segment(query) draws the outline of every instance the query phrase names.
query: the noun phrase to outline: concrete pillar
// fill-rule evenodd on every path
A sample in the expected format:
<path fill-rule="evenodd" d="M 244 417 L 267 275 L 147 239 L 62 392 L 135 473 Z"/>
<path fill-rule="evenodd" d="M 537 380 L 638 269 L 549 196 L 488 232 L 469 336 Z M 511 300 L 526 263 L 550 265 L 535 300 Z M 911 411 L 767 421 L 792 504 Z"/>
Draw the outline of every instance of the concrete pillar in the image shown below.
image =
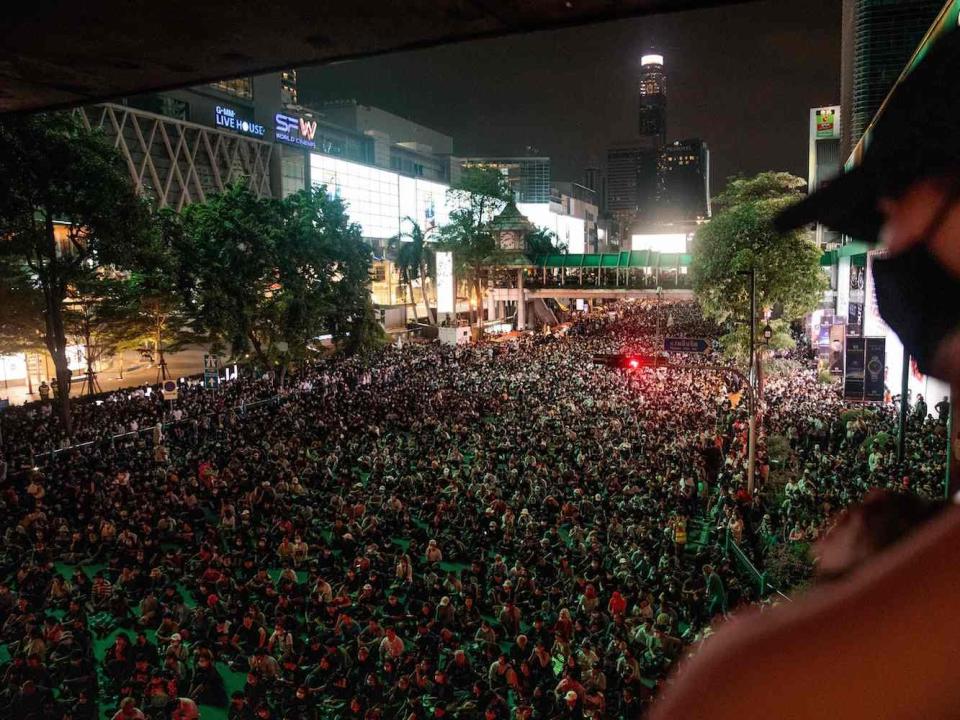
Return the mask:
<path fill-rule="evenodd" d="M 524 280 L 524 274 L 522 269 L 517 271 L 517 294 L 518 300 L 517 323 L 517 329 L 522 330 L 526 329 L 526 310 L 525 303 Z"/>
<path fill-rule="evenodd" d="M 496 314 L 496 307 L 497 305 L 494 299 L 494 294 L 492 289 L 488 289 L 486 297 L 487 315 L 487 320 L 491 321 L 498 317 Z"/>

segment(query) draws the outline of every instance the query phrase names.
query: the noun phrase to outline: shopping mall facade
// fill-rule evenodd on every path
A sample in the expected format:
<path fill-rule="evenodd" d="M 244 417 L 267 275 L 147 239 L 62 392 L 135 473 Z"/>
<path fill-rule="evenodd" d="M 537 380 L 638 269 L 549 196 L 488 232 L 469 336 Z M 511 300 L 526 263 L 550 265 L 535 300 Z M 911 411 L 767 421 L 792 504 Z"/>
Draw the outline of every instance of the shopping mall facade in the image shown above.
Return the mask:
<path fill-rule="evenodd" d="M 117 145 L 136 188 L 159 206 L 178 209 L 222 191 L 231 183 L 244 178 L 254 192 L 264 197 L 283 197 L 310 186 L 322 185 L 345 201 L 351 220 L 359 224 L 374 253 L 373 298 L 387 324 L 404 324 L 407 295 L 385 250 L 389 239 L 408 230 L 409 217 L 427 232 L 447 222 L 451 210 L 446 192 L 465 166 L 477 163 L 479 159 L 456 157 L 451 137 L 383 110 L 348 99 L 307 107 L 299 103 L 294 71 L 213 83 L 208 85 L 80 108 L 78 112 L 87 126 L 100 128 Z M 597 205 L 582 193 L 590 190 L 558 192 L 550 185 L 549 158 L 537 157 L 503 165 L 506 179 L 531 195 L 520 206 L 537 224 L 552 230 L 571 252 L 597 251 Z"/>

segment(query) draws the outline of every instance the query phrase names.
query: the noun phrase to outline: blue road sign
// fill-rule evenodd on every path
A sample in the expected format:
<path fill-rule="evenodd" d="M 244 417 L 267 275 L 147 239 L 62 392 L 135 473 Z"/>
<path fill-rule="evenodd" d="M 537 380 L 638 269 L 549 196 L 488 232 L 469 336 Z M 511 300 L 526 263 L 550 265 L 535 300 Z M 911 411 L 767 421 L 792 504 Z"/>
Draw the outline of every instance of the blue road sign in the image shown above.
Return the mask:
<path fill-rule="evenodd" d="M 676 338 L 664 337 L 664 349 L 666 352 L 689 353 L 705 353 L 709 348 L 709 343 L 706 339 L 700 338 Z"/>

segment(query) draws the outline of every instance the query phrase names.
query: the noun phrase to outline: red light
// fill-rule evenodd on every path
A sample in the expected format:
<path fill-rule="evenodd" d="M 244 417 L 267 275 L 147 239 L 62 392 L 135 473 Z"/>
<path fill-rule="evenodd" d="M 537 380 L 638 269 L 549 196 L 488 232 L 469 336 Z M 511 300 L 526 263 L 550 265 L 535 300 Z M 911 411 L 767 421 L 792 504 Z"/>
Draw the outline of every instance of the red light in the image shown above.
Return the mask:
<path fill-rule="evenodd" d="M 636 358 L 630 358 L 628 362 L 629 367 L 632 369 L 636 369 L 640 367 L 640 361 Z"/>

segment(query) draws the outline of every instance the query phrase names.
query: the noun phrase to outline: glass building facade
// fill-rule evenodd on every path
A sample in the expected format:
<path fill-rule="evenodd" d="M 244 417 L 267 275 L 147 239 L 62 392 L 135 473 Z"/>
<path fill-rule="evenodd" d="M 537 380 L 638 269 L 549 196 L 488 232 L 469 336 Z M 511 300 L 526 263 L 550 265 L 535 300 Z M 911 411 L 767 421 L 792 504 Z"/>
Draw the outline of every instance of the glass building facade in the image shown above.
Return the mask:
<path fill-rule="evenodd" d="M 329 193 L 341 198 L 346 205 L 350 221 L 360 224 L 364 238 L 385 240 L 410 229 L 409 218 L 415 221 L 425 231 L 448 222 L 447 185 L 418 178 L 413 178 L 375 167 L 347 161 L 314 152 L 310 157 L 311 183 L 315 186 L 324 185 Z"/>
<path fill-rule="evenodd" d="M 846 122 L 844 149 L 849 150 L 861 137 L 944 4 L 942 0 L 844 0 L 844 86 L 843 90 Z"/>
<path fill-rule="evenodd" d="M 459 159 L 461 167 L 485 167 L 497 169 L 504 174 L 513 194 L 516 203 L 550 203 L 551 176 L 550 158 L 532 156 L 530 157 L 498 158 L 488 158 L 476 157 Z"/>

